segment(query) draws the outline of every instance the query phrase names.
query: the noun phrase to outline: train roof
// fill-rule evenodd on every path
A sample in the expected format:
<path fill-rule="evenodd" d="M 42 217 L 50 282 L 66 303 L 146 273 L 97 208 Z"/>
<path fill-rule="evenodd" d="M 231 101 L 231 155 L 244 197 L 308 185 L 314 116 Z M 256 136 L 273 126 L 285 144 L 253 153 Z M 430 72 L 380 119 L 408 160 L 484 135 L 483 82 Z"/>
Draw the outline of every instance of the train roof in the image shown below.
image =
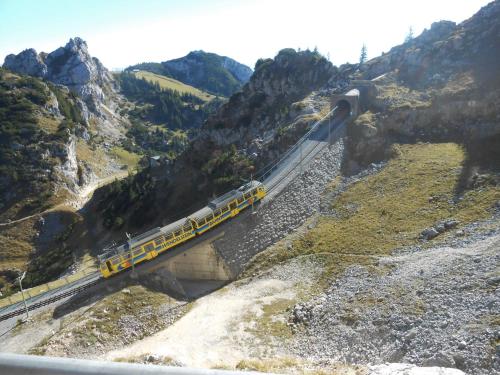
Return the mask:
<path fill-rule="evenodd" d="M 231 201 L 235 199 L 240 198 L 243 194 L 243 192 L 235 190 L 233 190 L 211 201 L 208 206 L 213 210 L 217 209 L 221 207 L 225 206 Z"/>
<path fill-rule="evenodd" d="M 161 228 L 161 231 L 163 234 L 167 234 L 173 232 L 182 227 L 185 223 L 187 219 L 186 217 L 180 219 Z"/>
<path fill-rule="evenodd" d="M 188 216 L 191 218 L 198 221 L 209 215 L 213 213 L 213 210 L 208 206 L 206 206 L 201 209 L 195 212 Z"/>
<path fill-rule="evenodd" d="M 260 181 L 254 180 L 253 180 L 238 188 L 238 191 L 243 191 L 245 192 L 252 189 L 260 186 L 263 185 Z"/>
<path fill-rule="evenodd" d="M 208 206 L 213 210 L 217 209 L 226 205 L 231 201 L 235 199 L 240 198 L 244 193 L 249 191 L 252 189 L 262 185 L 262 183 L 255 180 L 253 180 L 235 190 L 233 190 L 211 201 Z"/>

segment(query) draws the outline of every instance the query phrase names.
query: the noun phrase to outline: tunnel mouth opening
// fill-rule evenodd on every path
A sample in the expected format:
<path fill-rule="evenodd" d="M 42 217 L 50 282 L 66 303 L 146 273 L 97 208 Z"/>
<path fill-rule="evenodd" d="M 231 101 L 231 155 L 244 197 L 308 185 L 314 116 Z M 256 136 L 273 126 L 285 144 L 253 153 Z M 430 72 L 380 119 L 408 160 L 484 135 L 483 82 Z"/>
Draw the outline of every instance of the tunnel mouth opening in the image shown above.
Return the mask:
<path fill-rule="evenodd" d="M 349 115 L 351 112 L 351 105 L 348 100 L 342 99 L 336 103 L 337 111 L 337 113 L 341 115 Z"/>

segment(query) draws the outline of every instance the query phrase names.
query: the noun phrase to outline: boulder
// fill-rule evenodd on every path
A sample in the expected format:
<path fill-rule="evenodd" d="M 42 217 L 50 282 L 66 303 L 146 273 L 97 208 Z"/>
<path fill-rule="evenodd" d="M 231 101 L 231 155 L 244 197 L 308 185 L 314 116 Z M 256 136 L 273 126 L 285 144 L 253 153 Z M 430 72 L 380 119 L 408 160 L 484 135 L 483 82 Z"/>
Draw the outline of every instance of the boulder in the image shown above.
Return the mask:
<path fill-rule="evenodd" d="M 440 232 L 433 227 L 431 227 L 423 230 L 420 235 L 420 238 L 424 240 L 430 240 L 438 236 Z"/>

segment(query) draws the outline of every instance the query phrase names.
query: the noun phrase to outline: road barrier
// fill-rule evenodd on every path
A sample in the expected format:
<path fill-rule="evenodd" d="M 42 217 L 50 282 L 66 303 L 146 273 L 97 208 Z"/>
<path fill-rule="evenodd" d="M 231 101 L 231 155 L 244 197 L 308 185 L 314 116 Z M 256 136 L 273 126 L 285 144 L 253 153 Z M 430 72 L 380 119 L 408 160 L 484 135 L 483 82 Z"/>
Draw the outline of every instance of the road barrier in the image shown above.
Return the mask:
<path fill-rule="evenodd" d="M 45 375 L 133 375 L 141 374 L 146 375 L 220 375 L 263 374 L 265 373 L 204 369 L 199 369 L 183 367 L 175 367 L 146 364 L 121 363 L 79 359 L 35 356 L 5 353 L 0 353 L 0 373 L 12 375 L 26 375 L 30 374 Z"/>

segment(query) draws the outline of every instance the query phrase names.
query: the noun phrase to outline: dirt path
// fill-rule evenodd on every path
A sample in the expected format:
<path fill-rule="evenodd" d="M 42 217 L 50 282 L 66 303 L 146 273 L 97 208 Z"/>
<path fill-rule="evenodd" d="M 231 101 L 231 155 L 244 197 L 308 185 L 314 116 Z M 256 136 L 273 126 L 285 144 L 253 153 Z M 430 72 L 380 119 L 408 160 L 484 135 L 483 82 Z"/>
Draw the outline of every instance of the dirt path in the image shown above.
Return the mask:
<path fill-rule="evenodd" d="M 81 209 L 91 198 L 95 190 L 112 182 L 116 179 L 120 179 L 124 178 L 128 176 L 128 171 L 120 171 L 109 176 L 95 180 L 80 190 L 76 197 L 63 203 L 61 203 L 55 206 L 38 213 L 34 214 L 18 219 L 10 221 L 4 223 L 0 223 L 0 227 L 8 226 L 19 223 L 32 218 L 41 216 L 45 214 L 62 208 L 63 207 L 71 207 L 77 210 Z"/>
<path fill-rule="evenodd" d="M 223 365 L 233 366 L 243 359 L 248 358 L 257 348 L 258 344 L 253 335 L 246 330 L 253 324 L 245 321 L 245 315 L 249 314 L 254 318 L 262 314 L 262 307 L 280 299 L 292 299 L 296 296 L 291 283 L 275 279 L 263 279 L 237 287 L 233 284 L 217 292 L 202 298 L 195 302 L 191 310 L 173 325 L 165 330 L 122 349 L 116 350 L 107 354 L 106 359 L 127 358 L 135 358 L 151 354 L 157 356 L 171 358 L 187 366 L 208 368 Z"/>
<path fill-rule="evenodd" d="M 68 202 L 69 204 L 77 210 L 81 209 L 91 198 L 93 194 L 97 189 L 106 185 L 116 180 L 122 179 L 128 176 L 128 171 L 120 171 L 109 176 L 98 179 L 90 183 L 81 190 L 75 200 Z"/>

